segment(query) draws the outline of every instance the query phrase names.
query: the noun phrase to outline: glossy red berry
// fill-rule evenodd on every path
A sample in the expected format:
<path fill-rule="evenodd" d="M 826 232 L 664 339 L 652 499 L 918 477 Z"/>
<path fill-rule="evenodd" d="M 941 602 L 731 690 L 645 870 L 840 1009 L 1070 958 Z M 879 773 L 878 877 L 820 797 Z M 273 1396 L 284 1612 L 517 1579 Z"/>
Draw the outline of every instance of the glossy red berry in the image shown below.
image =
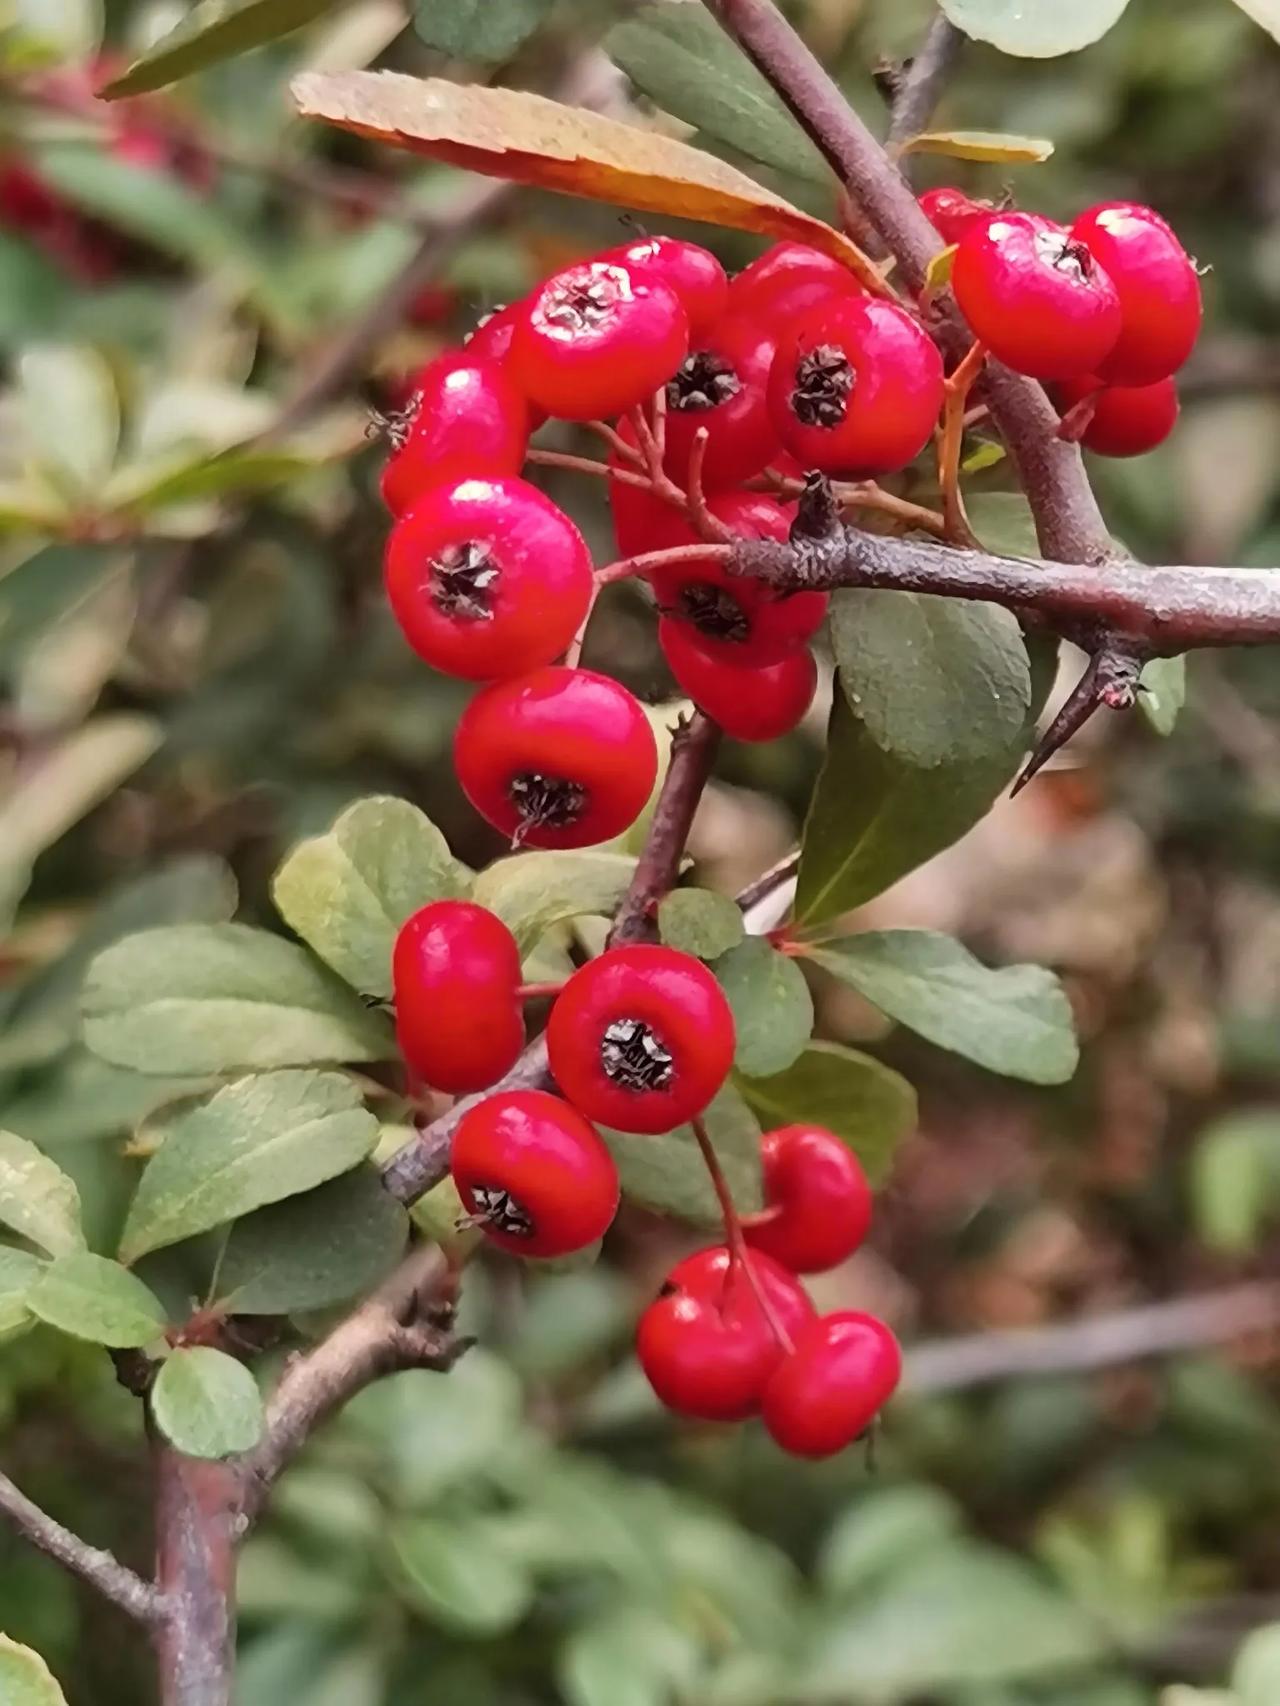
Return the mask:
<path fill-rule="evenodd" d="M 460 784 L 474 807 L 498 830 L 520 844 L 550 848 L 582 847 L 610 839 L 629 827 L 646 805 L 657 777 L 657 748 L 652 728 L 639 702 L 618 682 L 589 670 L 548 667 L 492 684 L 477 694 L 463 713 L 455 735 L 455 765 Z"/>
<path fill-rule="evenodd" d="M 471 359 L 505 363 L 509 352 L 516 324 L 525 312 L 524 302 L 517 301 L 496 309 L 480 322 L 467 338 L 463 347 L 466 355 Z M 530 432 L 537 430 L 548 418 L 547 411 L 527 401 Z"/>
<path fill-rule="evenodd" d="M 723 1246 L 697 1252 L 674 1267 L 659 1297 L 644 1311 L 637 1328 L 637 1358 L 660 1401 L 677 1414 L 710 1421 L 739 1421 L 757 1412 L 765 1385 L 785 1352 L 761 1306 L 747 1274 Z M 751 1254 L 752 1273 L 778 1324 L 793 1339 L 814 1317 L 814 1308 L 794 1276 L 765 1255 Z"/>
<path fill-rule="evenodd" d="M 864 1433 L 899 1383 L 902 1363 L 900 1347 L 890 1330 L 873 1316 L 853 1311 L 842 1311 L 815 1318 L 794 1337 L 794 1351 L 779 1363 L 764 1390 L 762 1409 L 766 1428 L 782 1449 L 800 1457 L 819 1458 L 838 1453 Z"/>
<path fill-rule="evenodd" d="M 708 434 L 702 470 L 703 484 L 708 490 L 738 484 L 761 471 L 780 447 L 767 407 L 766 385 L 777 342 L 776 324 L 768 318 L 758 319 L 734 314 L 701 336 L 666 387 L 666 435 L 665 470 L 678 485 L 686 485 L 693 440 L 700 428 Z"/>
<path fill-rule="evenodd" d="M 393 985 L 398 1041 L 406 1062 L 421 1079 L 436 1089 L 455 1094 L 487 1089 L 512 1067 L 524 1044 L 525 1032 L 517 989 L 521 982 L 521 958 L 515 938 L 505 924 L 485 908 L 459 900 L 444 900 L 426 905 L 408 919 L 397 934 L 393 955 Z"/>
<path fill-rule="evenodd" d="M 1150 385 L 1133 387 L 1101 385 L 1094 375 L 1082 380 L 1063 382 L 1054 390 L 1063 413 L 1089 395 L 1094 398 L 1093 413 L 1078 440 L 1087 448 L 1101 455 L 1120 458 L 1141 455 L 1161 444 L 1172 433 L 1180 410 L 1175 381 L 1169 377 Z"/>
<path fill-rule="evenodd" d="M 665 617 L 659 621 L 658 639 L 679 688 L 732 738 L 752 743 L 777 739 L 797 726 L 812 702 L 817 685 L 817 666 L 808 648 L 798 647 L 774 664 L 743 667 L 725 663 L 720 656 L 708 650 L 688 623 Z"/>
<path fill-rule="evenodd" d="M 710 971 L 694 957 L 664 946 L 637 945 L 610 949 L 573 974 L 554 1002 L 546 1032 L 551 1073 L 568 1099 L 593 1121 L 628 1132 L 659 1133 L 668 1131 L 702 1113 L 723 1084 L 732 1065 L 735 1046 L 734 1019 L 722 989 Z"/>
<path fill-rule="evenodd" d="M 385 586 L 394 614 L 413 649 L 437 670 L 468 679 L 487 679 L 519 673 L 549 663 L 565 651 L 585 617 L 592 597 L 593 577 L 589 551 L 571 519 L 536 488 L 519 479 L 469 478 L 430 490 L 392 527 L 385 553 Z"/>
<path fill-rule="evenodd" d="M 688 318 L 678 296 L 660 280 L 635 277 L 622 266 L 599 260 L 576 265 L 547 279 L 527 300 L 515 323 L 508 356 L 511 373 L 526 395 L 555 417 L 584 421 L 618 414 L 643 401 L 676 372 L 688 350 Z"/>
<path fill-rule="evenodd" d="M 929 440 L 942 404 L 945 385 L 941 358 L 932 340 L 901 308 L 880 300 L 856 295 L 802 316 L 780 343 L 770 374 L 768 393 L 771 417 L 782 442 L 804 467 L 842 475 L 868 475 L 898 470 L 911 461 Z"/>
<path fill-rule="evenodd" d="M 852 273 L 839 261 L 812 246 L 786 240 L 771 247 L 735 277 L 729 286 L 728 311 L 734 315 L 748 315 L 759 324 L 772 323 L 776 331 L 788 317 L 834 298 L 861 293 L 862 287 Z"/>
<path fill-rule="evenodd" d="M 957 188 L 945 186 L 925 190 L 918 198 L 920 207 L 948 245 L 956 243 L 974 220 L 989 214 L 992 210 L 990 203 L 974 201 Z"/>
<path fill-rule="evenodd" d="M 1173 374 L 1188 358 L 1198 336 L 1202 315 L 1201 289 L 1194 264 L 1167 223 L 1149 207 L 1129 202 L 1112 202 L 1092 207 L 1080 215 L 1071 227 L 1070 238 L 1083 244 L 1107 273 L 1118 291 L 1122 320 L 1119 337 L 1096 371 L 1109 383 L 1133 388 L 1150 385 Z"/>
<path fill-rule="evenodd" d="M 1010 211 L 993 213 L 968 225 L 959 243 L 952 267 L 951 283 L 957 302 L 976 337 L 1000 360 L 1020 372 L 1042 379 L 1061 379 L 1096 371 L 1115 345 L 1121 329 L 1121 300 L 1109 274 L 1084 244 L 1055 222 L 1037 215 Z"/>
<path fill-rule="evenodd" d="M 517 475 L 523 466 L 530 427 L 527 402 L 504 368 L 464 351 L 447 354 L 430 363 L 414 378 L 409 420 L 396 428 L 397 445 L 384 467 L 380 490 L 391 513 L 401 515 L 433 487 L 468 477 Z"/>
<path fill-rule="evenodd" d="M 762 1139 L 763 1184 L 766 1208 L 776 1216 L 746 1230 L 749 1242 L 795 1272 L 821 1272 L 836 1266 L 854 1252 L 864 1240 L 871 1221 L 872 1195 L 858 1157 L 833 1133 L 820 1126 L 796 1124 L 768 1132 Z"/>
<path fill-rule="evenodd" d="M 824 592 L 802 592 L 782 596 L 762 582 L 734 575 L 717 563 L 666 565 L 649 576 L 659 608 L 665 615 L 691 625 L 708 655 L 739 668 L 776 663 L 806 643 L 824 620 L 829 600 Z M 786 540 L 790 529 L 790 512 L 766 495 L 732 491 L 710 498 L 708 507 L 737 537 Z M 695 542 L 698 536 L 687 520 L 674 512 L 655 544 L 676 545 Z"/>
<path fill-rule="evenodd" d="M 454 1134 L 450 1169 L 462 1202 L 491 1241 L 514 1254 L 530 1257 L 559 1257 L 587 1247 L 604 1234 L 615 1216 L 619 1197 L 618 1170 L 606 1145 L 590 1123 L 561 1099 L 541 1091 L 510 1091 L 493 1094 L 467 1111 Z"/>
<path fill-rule="evenodd" d="M 603 252 L 596 259 L 625 267 L 636 279 L 657 280 L 673 291 L 685 308 L 691 336 L 710 330 L 724 315 L 729 284 L 723 266 L 711 252 L 702 246 L 671 236 L 637 237 L 631 242 Z"/>

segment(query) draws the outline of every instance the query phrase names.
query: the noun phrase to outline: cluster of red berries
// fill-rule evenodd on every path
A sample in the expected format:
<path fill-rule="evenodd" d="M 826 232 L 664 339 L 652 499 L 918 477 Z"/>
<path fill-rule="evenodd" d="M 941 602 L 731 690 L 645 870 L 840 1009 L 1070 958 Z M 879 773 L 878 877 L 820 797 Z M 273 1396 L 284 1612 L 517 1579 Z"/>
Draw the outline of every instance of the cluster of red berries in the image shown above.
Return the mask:
<path fill-rule="evenodd" d="M 975 335 L 995 357 L 1018 371 L 1052 383 L 1060 409 L 1084 445 L 1107 456 L 1131 456 L 1152 449 L 1171 433 L 1179 410 L 1173 376 L 1190 355 L 1201 325 L 1202 300 L 1196 267 L 1167 223 L 1151 208 L 1130 202 L 1103 203 L 1083 211 L 1069 228 L 1034 213 L 994 209 L 947 187 L 925 192 L 920 204 L 942 236 L 955 247 L 950 279 L 955 298 Z"/>
<path fill-rule="evenodd" d="M 594 1244 L 611 1225 L 619 1201 L 618 1167 L 597 1126 L 643 1136 L 699 1120 L 729 1074 L 736 1044 L 733 1017 L 719 983 L 701 961 L 661 945 L 611 947 L 577 971 L 556 992 L 546 1032 L 550 1071 L 562 1095 L 536 1090 L 496 1090 L 466 1110 L 453 1137 L 450 1172 L 470 1223 L 508 1252 L 527 1257 L 561 1257 Z M 863 1433 L 897 1383 L 901 1357 L 891 1333 L 871 1317 L 847 1312 L 819 1318 L 795 1276 L 836 1266 L 861 1244 L 869 1223 L 872 1197 L 858 1161 L 836 1136 L 819 1128 L 792 1126 L 765 1135 L 761 1152 L 766 1210 L 735 1230 L 734 1244 L 704 1251 L 679 1264 L 639 1325 L 639 1358 L 658 1396 L 677 1413 L 727 1422 L 761 1411 L 770 1432 L 787 1450 L 814 1457 L 836 1451 Z M 497 915 L 472 903 L 447 899 L 422 908 L 400 929 L 392 961 L 397 1030 L 402 1054 L 417 1080 L 451 1093 L 484 1091 L 509 1072 L 524 1042 L 520 953 L 514 937 Z"/>

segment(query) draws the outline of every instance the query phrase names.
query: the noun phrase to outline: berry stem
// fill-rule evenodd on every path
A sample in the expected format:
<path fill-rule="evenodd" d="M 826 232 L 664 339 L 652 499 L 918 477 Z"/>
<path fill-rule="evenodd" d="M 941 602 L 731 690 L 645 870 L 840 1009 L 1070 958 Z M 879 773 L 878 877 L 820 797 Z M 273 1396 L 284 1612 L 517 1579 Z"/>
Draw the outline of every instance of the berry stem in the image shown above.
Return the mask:
<path fill-rule="evenodd" d="M 520 985 L 516 991 L 517 999 L 523 1001 L 550 998 L 558 995 L 564 985 L 564 979 L 544 982 L 532 982 Z"/>
<path fill-rule="evenodd" d="M 938 444 L 939 483 L 942 496 L 946 538 L 956 544 L 972 547 L 978 543 L 969 523 L 960 482 L 960 462 L 963 443 L 965 415 L 969 393 L 986 360 L 986 348 L 976 339 L 946 381 L 942 423 Z"/>
<path fill-rule="evenodd" d="M 526 452 L 526 461 L 535 465 L 552 467 L 603 478 L 646 491 L 653 489 L 648 474 L 616 467 L 588 458 L 533 446 Z"/>
<path fill-rule="evenodd" d="M 893 517 L 909 528 L 927 532 L 939 538 L 946 538 L 946 522 L 942 513 L 887 491 L 874 482 L 832 482 L 832 492 L 842 510 L 862 509 L 880 512 Z M 777 469 L 767 468 L 762 476 L 747 483 L 748 489 L 774 491 L 780 496 L 797 497 L 804 491 L 804 480 L 781 474 Z"/>
<path fill-rule="evenodd" d="M 587 429 L 599 435 L 613 452 L 626 462 L 642 471 L 645 465 L 644 458 L 635 445 L 630 444 L 612 427 L 605 422 L 596 420 L 584 423 Z"/>
<path fill-rule="evenodd" d="M 793 1351 L 793 1344 L 759 1281 L 752 1263 L 739 1216 L 726 1178 L 702 1118 L 697 1116 L 690 1122 L 722 1214 L 727 1245 L 731 1256 L 730 1273 L 735 1265 L 741 1267 L 769 1329 L 787 1354 Z"/>
<path fill-rule="evenodd" d="M 687 504 L 690 521 L 705 540 L 716 542 L 730 541 L 734 536 L 730 528 L 712 513 L 708 507 L 703 483 L 703 468 L 710 436 L 707 427 L 699 427 L 694 435 L 690 451 L 687 480 Z"/>
<path fill-rule="evenodd" d="M 618 560 L 597 570 L 596 575 L 597 586 L 602 587 L 621 580 L 644 575 L 656 568 L 685 563 L 725 562 L 732 547 L 731 543 L 708 543 L 671 547 L 638 554 Z"/>
<path fill-rule="evenodd" d="M 580 663 L 588 627 L 604 583 L 597 574 L 586 610 L 578 629 L 565 653 L 564 664 L 567 668 L 576 668 Z"/>

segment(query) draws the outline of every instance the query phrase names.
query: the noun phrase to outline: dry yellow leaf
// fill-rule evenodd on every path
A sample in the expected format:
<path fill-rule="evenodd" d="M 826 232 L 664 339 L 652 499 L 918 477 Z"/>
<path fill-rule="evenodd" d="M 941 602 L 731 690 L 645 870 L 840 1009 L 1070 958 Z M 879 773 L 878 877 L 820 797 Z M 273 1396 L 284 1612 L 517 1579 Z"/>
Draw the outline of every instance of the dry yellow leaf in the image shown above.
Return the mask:
<path fill-rule="evenodd" d="M 806 242 L 840 260 L 876 295 L 889 290 L 874 264 L 844 234 L 797 208 L 724 161 L 673 138 L 524 91 L 460 85 L 441 79 L 418 79 L 392 72 L 351 71 L 332 74 L 307 73 L 294 79 L 292 93 L 301 113 L 385 142 L 487 174 L 639 209 Z"/>

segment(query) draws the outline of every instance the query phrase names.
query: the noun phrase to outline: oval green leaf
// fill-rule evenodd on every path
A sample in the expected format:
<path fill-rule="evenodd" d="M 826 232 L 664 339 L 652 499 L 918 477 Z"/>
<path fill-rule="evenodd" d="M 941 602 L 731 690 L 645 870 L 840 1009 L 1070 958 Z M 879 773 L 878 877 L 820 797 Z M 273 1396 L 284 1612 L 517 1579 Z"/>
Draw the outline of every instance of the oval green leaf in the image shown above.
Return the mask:
<path fill-rule="evenodd" d="M 414 28 L 426 46 L 460 59 L 480 63 L 499 64 L 511 58 L 544 20 L 556 0 L 418 0 L 414 10 Z"/>
<path fill-rule="evenodd" d="M 730 897 L 704 889 L 687 888 L 672 891 L 663 898 L 658 907 L 658 925 L 662 941 L 669 946 L 703 960 L 714 960 L 743 942 L 745 928 L 740 909 Z"/>
<path fill-rule="evenodd" d="M 1118 22 L 1129 0 L 1071 0 L 1071 4 L 1059 5 L 1046 0 L 954 0 L 938 0 L 942 10 L 952 23 L 972 38 L 989 42 L 1007 54 L 1024 57 L 1052 57 L 1080 50 L 1102 37 Z"/>
<path fill-rule="evenodd" d="M 0 1343 L 32 1324 L 33 1319 L 27 1307 L 27 1296 L 40 1277 L 44 1266 L 39 1259 L 27 1252 L 0 1245 Z"/>
<path fill-rule="evenodd" d="M 8 1706 L 66 1706 L 65 1696 L 42 1657 L 32 1650 L 0 1633 L 0 1699 Z"/>
<path fill-rule="evenodd" d="M 866 1054 L 837 1044 L 815 1041 L 786 1072 L 767 1079 L 739 1079 L 741 1094 L 766 1130 L 792 1123 L 822 1124 L 842 1139 L 857 1155 L 872 1182 L 879 1183 L 886 1174 L 899 1141 L 915 1126 L 917 1110 L 915 1092 L 905 1079 Z"/>
<path fill-rule="evenodd" d="M 53 1257 L 84 1248 L 79 1191 L 73 1181 L 32 1143 L 8 1131 L 0 1131 L 0 1224 Z"/>
<path fill-rule="evenodd" d="M 699 1226 L 716 1227 L 721 1224 L 720 1208 L 691 1128 L 684 1126 L 662 1135 L 635 1135 L 600 1128 L 617 1164 L 623 1195 L 641 1206 Z M 746 1214 L 761 1207 L 760 1126 L 743 1096 L 730 1084 L 719 1093 L 703 1116 L 706 1130 L 739 1209 Z"/>
<path fill-rule="evenodd" d="M 84 1250 L 61 1257 L 48 1266 L 27 1295 L 26 1304 L 32 1314 L 68 1335 L 112 1348 L 138 1348 L 153 1341 L 165 1330 L 166 1315 L 159 1301 L 144 1283 L 117 1263 Z"/>
<path fill-rule="evenodd" d="M 476 876 L 471 894 L 475 902 L 495 912 L 512 931 L 525 955 L 549 929 L 581 916 L 611 916 L 626 893 L 637 863 L 630 855 L 597 851 L 533 851 L 498 860 Z"/>
<path fill-rule="evenodd" d="M 391 1544 L 410 1601 L 433 1621 L 466 1634 L 493 1636 L 515 1627 L 532 1603 L 535 1588 L 527 1571 L 501 1548 L 491 1525 L 479 1521 L 407 1518 L 392 1528 Z"/>
<path fill-rule="evenodd" d="M 264 1419 L 262 1399 L 252 1373 L 242 1363 L 214 1348 L 197 1346 L 175 1350 L 162 1367 L 151 1392 L 151 1408 L 155 1421 L 170 1443 L 189 1456 L 218 1460 L 251 1449 L 261 1437 Z"/>
<path fill-rule="evenodd" d="M 735 1067 L 750 1077 L 769 1077 L 788 1068 L 802 1052 L 813 1033 L 814 1009 L 809 987 L 799 966 L 760 937 L 751 937 L 718 959 L 713 968 L 733 1011 L 736 1033 Z"/>

